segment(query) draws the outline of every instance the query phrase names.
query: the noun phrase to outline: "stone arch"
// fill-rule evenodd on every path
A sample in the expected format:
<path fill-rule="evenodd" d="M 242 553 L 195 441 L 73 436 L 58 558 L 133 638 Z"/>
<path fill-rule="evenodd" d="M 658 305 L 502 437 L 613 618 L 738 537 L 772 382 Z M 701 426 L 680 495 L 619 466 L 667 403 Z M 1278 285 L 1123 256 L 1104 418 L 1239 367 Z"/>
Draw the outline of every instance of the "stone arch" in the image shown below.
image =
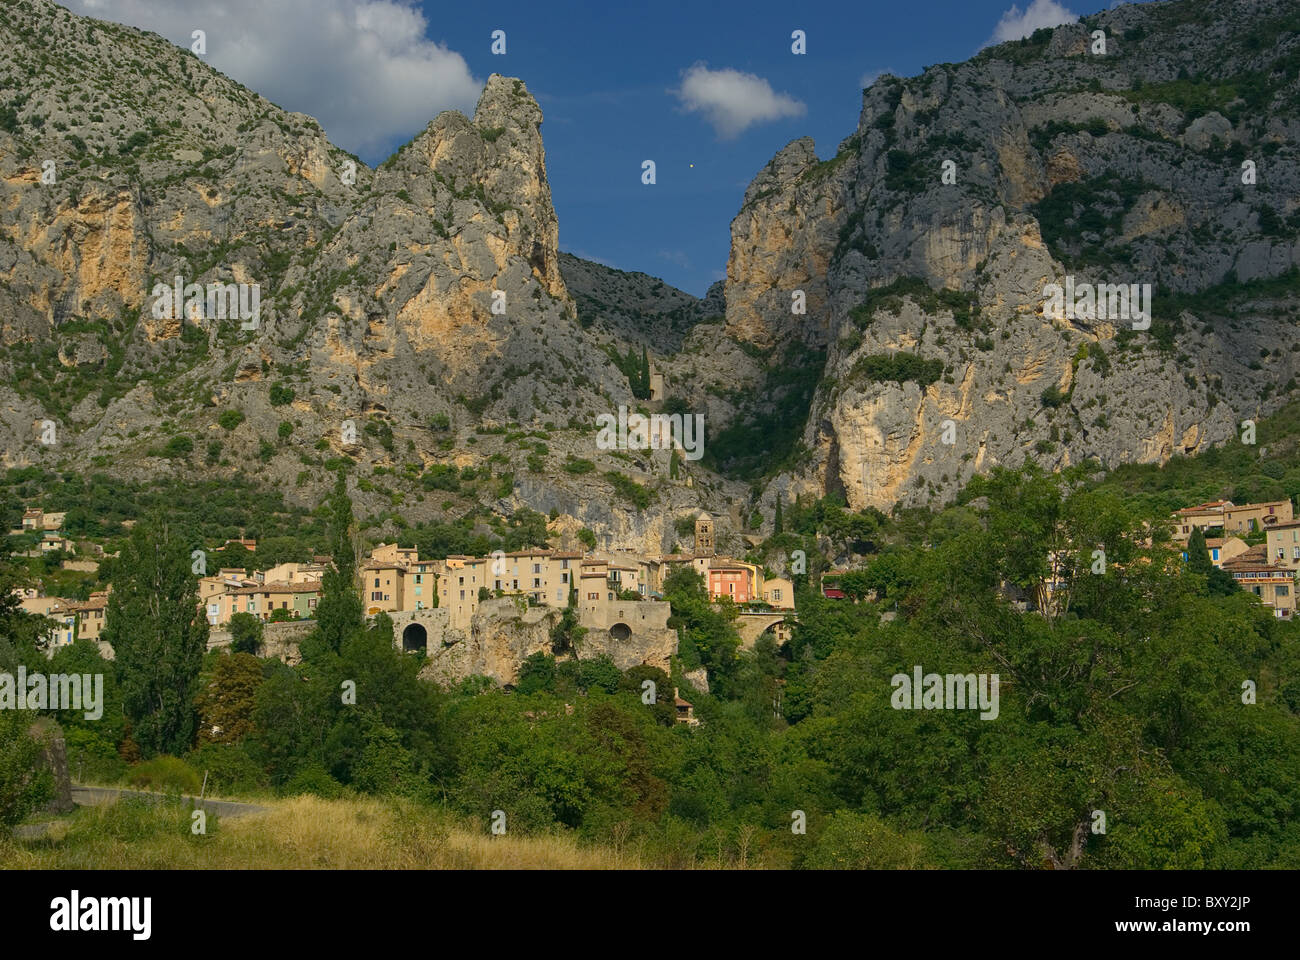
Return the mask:
<path fill-rule="evenodd" d="M 416 622 L 410 622 L 404 629 L 402 635 L 402 648 L 404 652 L 428 652 L 428 638 L 427 631 L 423 624 Z"/>
<path fill-rule="evenodd" d="M 622 622 L 613 624 L 609 629 L 609 634 L 618 641 L 626 641 L 631 637 L 632 633 L 630 626 Z"/>

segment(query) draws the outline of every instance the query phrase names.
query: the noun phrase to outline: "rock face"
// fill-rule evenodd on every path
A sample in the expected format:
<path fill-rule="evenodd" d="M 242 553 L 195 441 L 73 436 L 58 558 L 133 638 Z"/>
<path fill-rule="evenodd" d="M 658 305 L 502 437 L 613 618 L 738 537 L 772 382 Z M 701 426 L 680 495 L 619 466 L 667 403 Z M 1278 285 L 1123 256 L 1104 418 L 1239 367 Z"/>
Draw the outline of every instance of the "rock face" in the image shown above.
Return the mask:
<path fill-rule="evenodd" d="M 24 6 L 0 8 L 0 69 L 23 94 L 6 105 L 0 128 L 0 467 L 99 468 L 128 480 L 248 476 L 307 506 L 318 503 L 340 462 L 348 469 L 352 496 L 363 514 L 392 509 L 395 491 L 411 524 L 461 514 L 475 505 L 508 515 L 525 506 L 560 513 L 606 540 L 658 551 L 678 515 L 709 497 L 716 512 L 742 488 L 691 464 L 672 479 L 666 451 L 615 457 L 596 446 L 596 417 L 636 403 L 627 374 L 610 357 L 646 348 L 657 369 L 705 315 L 701 301 L 656 280 L 561 256 L 541 134 L 542 112 L 522 80 L 491 76 L 472 117 L 444 112 L 375 171 L 330 143 L 312 118 L 284 111 L 153 34 L 76 16 L 46 0 Z M 205 297 L 217 283 L 257 288 L 260 315 L 250 330 L 243 316 L 214 317 Z M 418 480 L 433 465 L 475 470 L 483 482 L 427 499 Z M 611 488 L 608 471 L 657 489 L 648 508 L 634 509 Z M 201 286 L 199 301 L 176 314 L 155 308 L 176 279 Z M 572 457 L 600 468 L 584 478 L 560 469 Z M 57 426 L 58 444 L 39 443 L 46 421 Z M 534 436 L 527 447 L 507 438 L 507 427 Z M 218 425 L 226 410 L 244 415 L 235 428 Z M 570 291 L 565 272 L 577 278 L 578 302 Z"/>
<path fill-rule="evenodd" d="M 448 626 L 447 610 L 420 611 L 414 618 L 427 629 L 427 662 L 420 675 L 448 686 L 471 676 L 487 676 L 500 685 L 516 685 L 522 664 L 531 654 L 552 654 L 551 631 L 560 620 L 561 612 L 552 608 L 527 606 L 511 598 L 498 598 L 480 604 L 467 632 Z M 632 622 L 632 634 L 594 624 L 585 636 L 579 654 L 581 659 L 608 656 L 620 670 L 646 663 L 669 672 L 671 658 L 677 652 L 677 633 L 666 626 L 667 604 L 646 604 L 660 609 L 650 625 Z M 396 640 L 399 644 L 407 622 L 412 622 L 408 614 L 395 616 Z M 629 603 L 632 609 L 643 604 Z"/>
<path fill-rule="evenodd" d="M 818 163 L 808 139 L 788 144 L 755 179 L 734 222 L 726 288 L 727 334 L 759 347 L 796 340 L 829 348 L 803 435 L 811 457 L 770 484 L 767 493 L 844 491 L 851 506 L 884 508 L 945 498 L 977 471 L 1034 460 L 1053 469 L 1092 458 L 1104 465 L 1162 461 L 1234 439 L 1241 421 L 1275 409 L 1296 388 L 1300 203 L 1300 117 L 1300 17 L 1291 3 L 1208 2 L 1126 7 L 985 51 L 968 63 L 934 66 L 912 80 L 884 77 L 864 92 L 860 124 L 832 160 Z M 1069 277 L 1077 284 L 1149 284 L 1157 296 L 1150 329 L 1138 331 L 1128 319 L 1059 320 L 1044 315 L 1044 287 Z M 1235 100 L 1225 85 L 1218 110 L 1188 107 L 1190 93 L 1245 75 L 1262 82 Z M 1250 38 L 1262 23 L 1279 42 L 1265 50 Z M 935 363 L 928 375 L 898 362 L 909 354 Z M 1092 53 L 1091 32 L 1107 32 L 1106 54 Z M 806 293 L 807 314 L 791 313 L 791 295 Z M 1257 182 L 1244 174 L 1252 159 Z"/>
<path fill-rule="evenodd" d="M 1272 410 L 1295 389 L 1300 210 L 1300 18 L 1287 0 L 1193 0 L 1123 7 L 903 79 L 884 77 L 864 92 L 858 127 L 825 162 L 806 138 L 789 143 L 755 178 L 734 221 L 726 281 L 700 300 L 657 281 L 560 254 L 541 134 L 542 113 L 522 80 L 490 76 L 472 118 L 448 111 L 374 171 L 330 143 L 312 118 L 282 110 L 155 35 L 76 16 L 46 0 L 0 7 L 0 71 L 20 94 L 0 107 L 0 466 L 109 472 L 126 481 L 245 477 L 315 507 L 343 466 L 360 516 L 400 514 L 407 527 L 472 512 L 555 514 L 551 529 L 571 547 L 585 527 L 604 545 L 669 551 L 678 520 L 702 507 L 720 518 L 719 537 L 738 545 L 754 507 L 791 494 L 843 491 L 855 508 L 943 500 L 974 472 L 999 464 L 1157 461 L 1231 440 L 1241 421 Z M 673 464 L 668 450 L 601 450 L 595 419 L 642 403 L 705 416 L 705 460 Z M 1150 284 L 1156 297 L 1148 330 L 1114 319 L 1053 319 L 1042 312 L 1045 285 L 1075 283 Z M 643 352 L 663 381 L 661 399 L 635 398 L 629 372 Z M 158 309 L 177 277 L 205 293 L 178 314 Z M 250 307 L 257 292 L 257 316 L 213 316 L 218 303 Z M 471 481 L 448 483 L 430 468 L 468 470 Z M 398 538 L 397 522 L 386 518 L 375 536 Z M 1106 53 L 1093 53 L 1093 31 L 1106 32 Z"/>
<path fill-rule="evenodd" d="M 40 742 L 42 747 L 42 762 L 51 771 L 53 779 L 53 793 L 49 802 L 45 805 L 44 810 L 53 813 L 67 813 L 73 810 L 75 806 L 71 792 L 71 781 L 65 741 L 61 726 L 48 718 L 42 718 L 31 726 L 29 734 Z"/>

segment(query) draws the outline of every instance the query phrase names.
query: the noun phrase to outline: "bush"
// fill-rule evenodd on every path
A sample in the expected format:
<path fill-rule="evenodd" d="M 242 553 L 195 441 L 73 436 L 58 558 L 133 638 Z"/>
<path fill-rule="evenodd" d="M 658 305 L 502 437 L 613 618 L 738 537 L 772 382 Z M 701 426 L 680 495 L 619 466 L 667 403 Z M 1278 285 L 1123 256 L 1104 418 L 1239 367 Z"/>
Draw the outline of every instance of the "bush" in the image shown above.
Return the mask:
<path fill-rule="evenodd" d="M 334 799 L 346 793 L 345 789 L 320 763 L 308 761 L 299 766 L 294 773 L 281 789 L 282 795 L 291 796 L 303 794 L 312 794 L 325 799 Z"/>
<path fill-rule="evenodd" d="M 433 464 L 421 478 L 421 483 L 424 489 L 429 490 L 439 489 L 449 491 L 458 491 L 460 487 L 460 474 L 456 465 Z"/>
<path fill-rule="evenodd" d="M 52 774 L 43 765 L 41 745 L 29 735 L 27 717 L 8 711 L 0 711 L 0 828 L 6 828 L 17 823 L 48 801 L 52 794 L 53 784 Z"/>
<path fill-rule="evenodd" d="M 854 365 L 853 374 L 874 382 L 899 382 L 914 381 L 924 388 L 940 379 L 943 372 L 943 362 L 937 359 L 926 360 L 912 353 L 900 352 L 895 354 L 875 354 L 862 357 Z"/>
<path fill-rule="evenodd" d="M 222 412 L 218 419 L 219 426 L 228 431 L 232 431 L 244 421 L 245 417 L 242 411 L 234 409 L 229 409 Z"/>
<path fill-rule="evenodd" d="M 162 453 L 164 457 L 171 458 L 178 458 L 186 456 L 192 452 L 194 447 L 193 441 L 189 436 L 180 435 L 171 438 L 163 449 Z"/>
<path fill-rule="evenodd" d="M 152 759 L 142 762 L 130 770 L 125 781 L 135 788 L 160 792 L 197 795 L 202 787 L 201 775 L 183 760 L 169 755 L 160 755 Z"/>
<path fill-rule="evenodd" d="M 900 832 L 870 814 L 860 814 L 849 811 L 840 811 L 831 815 L 803 865 L 810 869 L 848 869 L 853 870 L 876 869 L 913 869 L 926 866 L 925 848 L 922 834 Z"/>
<path fill-rule="evenodd" d="M 647 508 L 652 498 L 651 491 L 644 486 L 614 471 L 609 471 L 603 474 L 613 487 L 616 493 L 642 511 Z"/>
<path fill-rule="evenodd" d="M 97 783 L 117 783 L 127 774 L 129 767 L 121 758 L 114 743 L 96 730 L 68 725 L 63 730 L 70 775 L 74 782 Z"/>
<path fill-rule="evenodd" d="M 295 391 L 282 383 L 277 382 L 271 386 L 269 397 L 271 405 L 276 406 L 286 405 L 292 402 L 295 397 Z"/>
<path fill-rule="evenodd" d="M 254 655 L 258 654 L 263 640 L 264 628 L 262 621 L 254 615 L 246 612 L 238 612 L 232 615 L 229 626 L 231 637 L 231 649 L 233 653 L 246 653 Z"/>
<path fill-rule="evenodd" d="M 517 692 L 521 694 L 529 694 L 552 690 L 555 684 L 556 674 L 555 657 L 539 651 L 529 656 L 521 666 L 518 677 Z"/>
<path fill-rule="evenodd" d="M 269 782 L 266 773 L 245 751 L 240 744 L 205 743 L 190 753 L 186 761 L 197 771 L 206 771 L 209 775 L 207 790 L 208 795 L 230 795 L 254 793 L 267 789 Z"/>

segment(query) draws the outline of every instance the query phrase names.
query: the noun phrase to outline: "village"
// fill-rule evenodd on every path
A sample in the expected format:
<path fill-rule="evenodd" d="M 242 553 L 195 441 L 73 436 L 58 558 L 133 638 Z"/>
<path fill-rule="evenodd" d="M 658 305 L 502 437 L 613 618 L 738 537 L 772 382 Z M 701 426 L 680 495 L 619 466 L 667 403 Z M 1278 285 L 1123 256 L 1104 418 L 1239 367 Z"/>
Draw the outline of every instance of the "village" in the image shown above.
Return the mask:
<path fill-rule="evenodd" d="M 736 605 L 743 646 L 751 647 L 758 635 L 768 632 L 779 645 L 787 640 L 795 616 L 794 583 L 785 576 L 770 576 L 761 565 L 716 553 L 714 519 L 702 512 L 695 521 L 694 549 L 689 553 L 649 554 L 617 549 L 578 551 L 536 548 L 478 556 L 419 557 L 417 549 L 386 542 L 373 547 L 360 564 L 360 590 L 366 616 L 382 614 L 415 624 L 421 611 L 442 610 L 446 628 L 467 633 L 485 601 L 514 596 L 534 607 L 560 609 L 576 606 L 582 624 L 632 633 L 611 605 L 641 602 L 664 605 L 663 623 L 670 613 L 662 595 L 665 578 L 676 568 L 688 566 L 699 574 L 712 600 Z M 1231 575 L 1241 589 L 1253 594 L 1281 620 L 1295 617 L 1297 576 L 1300 572 L 1300 526 L 1289 499 L 1239 505 L 1227 500 L 1208 501 L 1178 510 L 1170 517 L 1173 537 L 1185 549 L 1197 531 L 1204 537 L 1210 565 Z M 331 558 L 317 556 L 306 562 L 284 562 L 265 567 L 225 568 L 199 577 L 197 600 L 210 627 L 220 636 L 237 614 L 248 614 L 265 623 L 311 621 Z M 111 648 L 100 640 L 107 616 L 109 590 L 92 592 L 86 600 L 48 596 L 35 587 L 17 591 L 23 609 L 53 621 L 46 647 L 50 651 L 81 638 L 100 642 L 103 655 L 112 657 Z M 63 514 L 27 510 L 20 532 L 41 534 L 30 556 L 61 552 L 65 569 L 94 570 L 97 561 L 80 558 L 75 544 L 60 532 Z M 820 594 L 828 599 L 847 599 L 837 581 L 843 570 L 831 570 L 824 576 Z M 395 640 L 407 650 L 418 650 L 426 644 L 409 629 Z M 256 540 L 237 540 L 224 545 L 238 544 L 255 560 Z"/>
<path fill-rule="evenodd" d="M 360 563 L 359 576 L 364 612 L 369 618 L 384 613 L 404 625 L 396 641 L 409 651 L 427 648 L 418 616 L 422 611 L 445 610 L 441 625 L 463 634 L 469 631 L 483 602 L 502 597 L 517 597 L 530 606 L 555 609 L 578 608 L 580 624 L 610 630 L 616 639 L 628 640 L 636 630 L 634 618 L 614 609 L 635 601 L 663 609 L 649 620 L 663 625 L 671 612 L 662 592 L 665 579 L 675 568 L 690 567 L 699 574 L 714 602 L 735 604 L 743 643 L 750 647 L 761 633 L 770 633 L 778 645 L 790 638 L 787 619 L 795 615 L 794 584 L 789 578 L 768 576 L 762 566 L 716 553 L 714 520 L 702 512 L 694 522 L 694 549 L 689 553 L 652 555 L 626 551 L 575 551 L 531 549 L 478 556 L 418 557 L 418 550 L 393 543 L 376 545 Z M 248 614 L 267 624 L 312 620 L 332 559 L 318 555 L 308 562 L 284 562 L 261 569 L 223 568 L 198 578 L 198 602 L 214 635 L 223 636 L 236 614 Z M 98 641 L 105 657 L 112 657 L 111 647 L 102 640 L 109 590 L 93 592 L 86 601 L 49 596 L 31 587 L 20 592 L 21 608 L 54 621 L 46 648 L 50 651 L 79 639 Z M 26 513 L 23 524 L 51 539 L 60 535 L 48 529 L 63 517 L 37 510 Z M 256 559 L 256 540 L 237 540 L 223 546 L 238 545 Z"/>

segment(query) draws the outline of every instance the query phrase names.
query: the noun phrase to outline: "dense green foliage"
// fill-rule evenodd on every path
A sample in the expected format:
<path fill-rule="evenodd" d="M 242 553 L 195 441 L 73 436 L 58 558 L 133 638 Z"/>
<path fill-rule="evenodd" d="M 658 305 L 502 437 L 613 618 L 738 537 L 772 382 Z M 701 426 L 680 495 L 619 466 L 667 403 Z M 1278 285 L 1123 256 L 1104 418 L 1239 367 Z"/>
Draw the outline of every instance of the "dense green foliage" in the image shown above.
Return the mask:
<path fill-rule="evenodd" d="M 901 351 L 893 354 L 874 354 L 861 357 L 854 364 L 852 375 L 873 382 L 896 382 L 900 384 L 911 380 L 924 388 L 937 381 L 943 375 L 943 362 L 938 359 L 926 359 L 914 354 Z"/>

